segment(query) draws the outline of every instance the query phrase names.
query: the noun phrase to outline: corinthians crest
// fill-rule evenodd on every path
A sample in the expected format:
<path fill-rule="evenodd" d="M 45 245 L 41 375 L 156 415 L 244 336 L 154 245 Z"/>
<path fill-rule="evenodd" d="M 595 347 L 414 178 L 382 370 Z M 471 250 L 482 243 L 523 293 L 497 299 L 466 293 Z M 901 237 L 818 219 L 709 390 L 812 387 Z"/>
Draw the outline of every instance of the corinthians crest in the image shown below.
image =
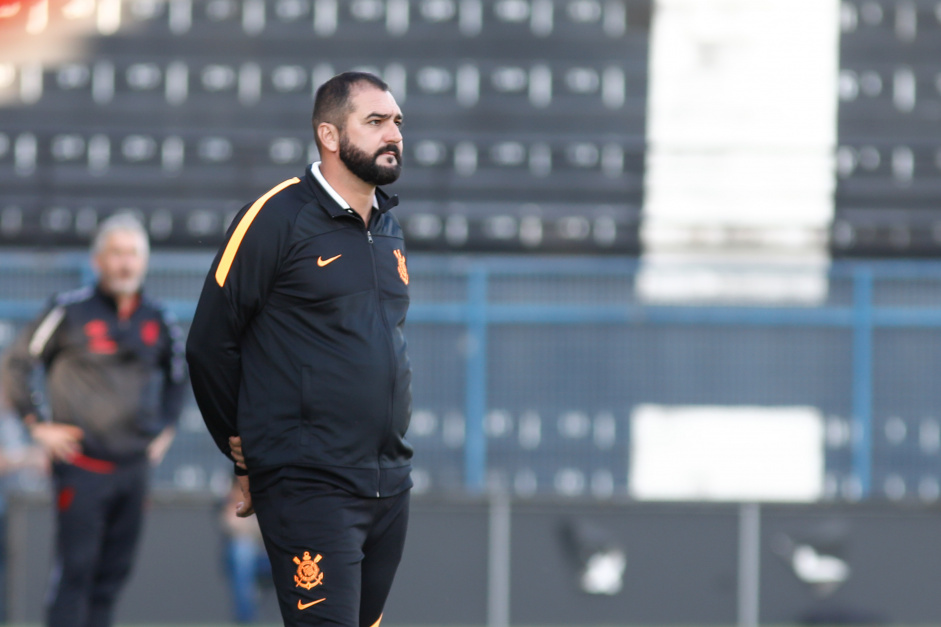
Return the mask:
<path fill-rule="evenodd" d="M 322 584 L 323 577 L 323 573 L 317 563 L 322 560 L 322 555 L 318 554 L 312 559 L 309 551 L 304 551 L 302 559 L 293 556 L 294 563 L 297 564 L 297 571 L 294 578 L 297 587 L 301 587 L 309 590 L 314 587 Z"/>
<path fill-rule="evenodd" d="M 407 270 L 406 262 L 406 258 L 399 249 L 395 249 L 393 252 L 396 257 L 398 261 L 398 272 L 401 279 L 405 285 L 409 285 L 409 276 Z"/>

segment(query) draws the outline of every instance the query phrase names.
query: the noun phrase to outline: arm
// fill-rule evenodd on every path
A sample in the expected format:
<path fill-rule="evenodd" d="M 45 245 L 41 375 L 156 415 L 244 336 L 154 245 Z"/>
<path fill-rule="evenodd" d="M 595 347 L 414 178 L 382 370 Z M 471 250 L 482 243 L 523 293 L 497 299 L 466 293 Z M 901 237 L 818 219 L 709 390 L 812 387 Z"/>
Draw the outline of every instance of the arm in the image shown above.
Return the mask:
<path fill-rule="evenodd" d="M 164 383 L 161 401 L 160 413 L 163 424 L 167 427 L 173 427 L 178 421 L 183 405 L 185 392 L 188 380 L 186 368 L 185 342 L 183 333 L 173 314 L 163 309 L 162 314 L 162 322 L 169 341 L 160 362 Z"/>
<path fill-rule="evenodd" d="M 204 421 L 218 448 L 228 457 L 232 457 L 227 438 L 237 436 L 236 419 L 237 400 L 241 371 L 241 358 L 238 340 L 243 325 L 229 305 L 221 288 L 215 284 L 213 276 L 218 262 L 217 258 L 203 288 L 190 329 L 186 345 L 186 356 L 195 398 Z"/>
<path fill-rule="evenodd" d="M 195 397 L 205 423 L 217 446 L 224 454 L 234 461 L 229 438 L 238 436 L 236 417 L 241 375 L 241 337 L 254 316 L 261 308 L 274 281 L 279 263 L 290 234 L 290 221 L 274 207 L 264 207 L 267 195 L 249 207 L 244 208 L 236 217 L 227 235 L 225 243 L 214 261 L 201 293 L 186 344 L 186 355 Z"/>
<path fill-rule="evenodd" d="M 25 327 L 5 354 L 0 367 L 0 382 L 7 400 L 21 418 L 31 417 L 34 422 L 39 413 L 38 406 L 39 392 L 33 384 L 35 372 L 41 363 L 49 361 L 54 356 L 58 333 L 65 315 L 65 308 L 54 305 L 45 309 L 41 315 Z"/>
<path fill-rule="evenodd" d="M 61 326 L 65 315 L 65 307 L 54 304 L 44 311 L 42 315 L 26 327 L 16 339 L 4 357 L 0 369 L 0 381 L 8 401 L 23 421 L 31 436 L 50 457 L 66 461 L 79 452 L 83 431 L 77 426 L 40 421 L 38 408 L 39 390 L 34 386 L 35 372 L 41 363 L 49 363 L 58 352 L 62 336 Z"/>
<path fill-rule="evenodd" d="M 160 362 L 163 379 L 160 413 L 161 421 L 164 426 L 160 433 L 148 446 L 148 456 L 152 464 L 157 465 L 161 462 L 172 444 L 176 431 L 175 427 L 182 409 L 187 381 L 184 336 L 172 313 L 163 309 L 161 321 L 168 341 Z"/>

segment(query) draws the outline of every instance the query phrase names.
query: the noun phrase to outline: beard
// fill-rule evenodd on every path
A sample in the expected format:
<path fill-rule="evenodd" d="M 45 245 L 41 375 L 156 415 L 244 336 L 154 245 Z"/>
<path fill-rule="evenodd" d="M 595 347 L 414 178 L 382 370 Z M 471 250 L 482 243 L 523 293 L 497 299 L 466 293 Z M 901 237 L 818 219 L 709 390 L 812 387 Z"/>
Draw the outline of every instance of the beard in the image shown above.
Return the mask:
<path fill-rule="evenodd" d="M 351 144 L 346 136 L 342 136 L 340 141 L 339 154 L 340 159 L 353 174 L 368 184 L 379 186 L 392 183 L 398 179 L 401 173 L 402 165 L 401 152 L 396 144 L 390 144 L 383 147 L 370 156 L 366 152 Z M 380 165 L 377 161 L 381 154 L 391 152 L 396 156 L 396 164 L 391 166 Z"/>
<path fill-rule="evenodd" d="M 106 292 L 114 296 L 128 296 L 136 294 L 140 291 L 143 283 L 143 276 L 114 276 L 101 279 L 102 286 Z"/>

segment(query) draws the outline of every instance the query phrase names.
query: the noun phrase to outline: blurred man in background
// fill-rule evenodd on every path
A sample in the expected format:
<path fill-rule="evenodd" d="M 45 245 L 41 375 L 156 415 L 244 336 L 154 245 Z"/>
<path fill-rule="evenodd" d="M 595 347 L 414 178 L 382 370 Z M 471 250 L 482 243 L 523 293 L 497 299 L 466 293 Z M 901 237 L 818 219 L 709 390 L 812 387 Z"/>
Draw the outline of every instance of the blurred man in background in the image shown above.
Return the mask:
<path fill-rule="evenodd" d="M 158 304 L 143 296 L 141 290 L 148 263 L 149 247 L 146 231 L 133 215 L 117 214 L 102 223 L 93 243 L 92 261 L 98 276 L 96 285 L 55 296 L 42 314 L 24 329 L 2 361 L 2 386 L 12 405 L 51 460 L 57 512 L 56 556 L 46 621 L 50 627 L 104 627 L 111 624 L 115 600 L 131 569 L 141 527 L 150 464 L 159 464 L 173 439 L 174 427 L 181 409 L 186 380 L 182 333 L 169 313 Z M 40 366 L 44 372 L 48 414 L 44 417 L 34 376 Z"/>
<path fill-rule="evenodd" d="M 205 422 L 220 449 L 236 462 L 244 499 L 238 511 L 243 517 L 257 510 L 285 625 L 377 626 L 403 550 L 408 514 L 412 449 L 404 437 L 411 413 L 411 372 L 403 330 L 409 299 L 403 230 L 389 211 L 398 202 L 376 186 L 394 182 L 400 174 L 402 153 L 401 112 L 386 83 L 370 73 L 350 72 L 335 76 L 317 89 L 312 122 L 322 161 L 310 165 L 302 175 L 281 183 L 237 214 L 203 287 L 187 345 L 194 390 Z"/>
<path fill-rule="evenodd" d="M 220 512 L 219 522 L 224 536 L 224 553 L 225 573 L 232 597 L 233 618 L 237 624 L 249 624 L 257 621 L 259 614 L 260 597 L 263 583 L 267 582 L 270 589 L 271 570 L 256 517 L 238 516 L 239 505 L 244 500 L 238 481 L 234 481 Z"/>

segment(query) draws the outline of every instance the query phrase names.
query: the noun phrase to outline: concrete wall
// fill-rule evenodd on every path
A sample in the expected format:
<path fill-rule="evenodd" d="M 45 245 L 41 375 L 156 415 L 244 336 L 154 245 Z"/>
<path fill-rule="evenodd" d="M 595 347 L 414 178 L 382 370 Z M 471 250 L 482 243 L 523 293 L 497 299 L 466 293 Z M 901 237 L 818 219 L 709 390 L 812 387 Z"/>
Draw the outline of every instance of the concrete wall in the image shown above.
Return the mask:
<path fill-rule="evenodd" d="M 757 616 L 761 623 L 780 624 L 816 620 L 830 623 L 880 621 L 896 624 L 941 624 L 941 610 L 934 587 L 941 578 L 941 510 L 870 505 L 760 506 L 760 529 L 753 549 L 758 580 L 741 587 L 741 510 L 739 505 L 648 504 L 571 500 L 513 501 L 508 509 L 509 551 L 490 541 L 495 519 L 487 501 L 416 498 L 406 552 L 388 604 L 384 625 L 479 625 L 490 624 L 540 625 L 697 624 L 730 625 L 750 619 L 741 612 L 742 594 L 757 593 Z M 224 582 L 215 504 L 207 498 L 154 498 L 137 567 L 119 606 L 118 619 L 124 623 L 223 623 L 229 620 L 231 605 Z M 10 575 L 7 589 L 11 623 L 39 622 L 51 553 L 51 508 L 45 499 L 15 498 L 9 514 Z M 580 583 L 587 558 L 601 550 L 618 550 L 627 558 L 615 594 L 587 594 Z M 262 617 L 266 623 L 279 621 L 273 592 L 263 593 Z"/>

